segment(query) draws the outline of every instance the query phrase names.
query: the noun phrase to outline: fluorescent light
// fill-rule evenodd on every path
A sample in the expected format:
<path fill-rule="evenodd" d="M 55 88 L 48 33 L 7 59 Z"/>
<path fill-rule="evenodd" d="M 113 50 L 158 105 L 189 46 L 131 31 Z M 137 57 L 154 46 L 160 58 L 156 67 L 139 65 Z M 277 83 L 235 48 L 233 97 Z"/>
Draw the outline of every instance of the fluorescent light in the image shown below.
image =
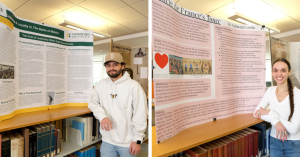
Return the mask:
<path fill-rule="evenodd" d="M 239 18 L 236 19 L 236 20 L 249 25 L 255 25 L 255 24 L 246 20 Z"/>
<path fill-rule="evenodd" d="M 77 30 L 83 30 L 83 29 L 73 26 L 70 25 L 66 25 L 66 27 Z"/>
<path fill-rule="evenodd" d="M 234 7 L 236 11 L 246 16 L 256 20 L 260 22 L 261 23 L 268 23 L 273 22 L 273 21 L 284 17 L 284 14 L 279 11 L 273 7 L 261 0 L 236 0 L 234 3 Z"/>
<path fill-rule="evenodd" d="M 105 37 L 105 36 L 97 33 L 93 33 L 93 35 L 101 37 Z"/>
<path fill-rule="evenodd" d="M 92 30 L 92 29 L 85 27 L 81 25 L 76 24 L 66 20 L 65 20 L 61 23 L 58 24 L 61 26 L 66 27 L 77 30 Z M 93 35 L 98 36 L 103 38 L 104 37 L 111 37 L 111 35 L 103 32 L 98 31 L 96 32 L 94 31 Z"/>
<path fill-rule="evenodd" d="M 269 32 L 269 30 L 267 28 L 263 29 L 267 32 Z M 274 31 L 272 30 L 270 30 L 270 33 L 274 33 Z"/>
<path fill-rule="evenodd" d="M 262 25 L 264 24 L 243 14 L 238 12 L 232 12 L 231 15 L 229 15 L 228 19 L 235 21 L 239 23 L 253 25 Z M 273 32 L 279 33 L 280 31 L 280 30 L 271 26 L 266 24 L 265 27 L 265 28 L 270 29 L 270 33 L 275 33 Z"/>

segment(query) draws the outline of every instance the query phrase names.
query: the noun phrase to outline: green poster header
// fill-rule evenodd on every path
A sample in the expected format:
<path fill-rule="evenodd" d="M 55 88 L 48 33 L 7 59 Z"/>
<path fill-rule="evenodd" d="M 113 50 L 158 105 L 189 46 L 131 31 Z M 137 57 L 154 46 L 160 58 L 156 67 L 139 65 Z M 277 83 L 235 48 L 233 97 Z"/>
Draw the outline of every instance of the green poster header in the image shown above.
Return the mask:
<path fill-rule="evenodd" d="M 93 46 L 93 42 L 68 42 L 52 38 L 51 38 L 40 36 L 35 35 L 31 34 L 24 33 L 20 32 L 20 38 L 24 38 L 34 40 L 46 42 L 58 44 L 68 46 Z"/>
<path fill-rule="evenodd" d="M 15 17 L 13 13 L 8 10 L 6 10 L 7 12 L 7 19 L 11 21 L 14 25 L 14 27 L 15 27 L 22 30 L 33 32 L 46 35 L 53 36 L 64 39 L 64 31 L 63 31 L 59 29 L 42 25 L 41 25 L 34 23 L 22 20 L 19 19 Z"/>

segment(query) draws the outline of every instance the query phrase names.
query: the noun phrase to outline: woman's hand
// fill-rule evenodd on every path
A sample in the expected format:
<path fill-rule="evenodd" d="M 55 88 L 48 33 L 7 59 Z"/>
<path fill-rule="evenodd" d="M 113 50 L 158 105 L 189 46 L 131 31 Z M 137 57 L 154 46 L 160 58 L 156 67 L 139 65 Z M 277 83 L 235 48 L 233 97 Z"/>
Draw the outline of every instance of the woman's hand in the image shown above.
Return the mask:
<path fill-rule="evenodd" d="M 284 142 L 284 140 L 287 140 L 287 133 L 286 129 L 280 121 L 278 122 L 277 122 L 275 126 L 276 132 L 276 139 L 277 137 L 280 141 Z"/>
<path fill-rule="evenodd" d="M 268 110 L 266 110 L 261 107 L 260 108 L 260 109 L 255 111 L 254 116 L 258 118 L 259 119 L 261 119 L 261 116 L 264 115 L 268 115 L 270 111 Z"/>
<path fill-rule="evenodd" d="M 268 115 L 270 111 L 271 110 L 266 110 L 261 107 L 260 107 L 259 111 L 261 114 L 262 115 Z"/>

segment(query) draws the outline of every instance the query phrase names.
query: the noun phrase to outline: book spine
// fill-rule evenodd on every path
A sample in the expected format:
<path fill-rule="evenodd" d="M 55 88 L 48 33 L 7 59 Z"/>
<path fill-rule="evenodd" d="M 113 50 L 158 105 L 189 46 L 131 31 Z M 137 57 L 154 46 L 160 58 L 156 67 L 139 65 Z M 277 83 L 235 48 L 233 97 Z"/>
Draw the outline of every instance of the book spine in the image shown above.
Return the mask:
<path fill-rule="evenodd" d="M 57 155 L 57 129 L 55 129 L 55 144 L 54 151 L 54 155 Z"/>
<path fill-rule="evenodd" d="M 33 157 L 33 133 L 29 135 L 29 157 Z"/>
<path fill-rule="evenodd" d="M 59 154 L 61 150 L 61 132 L 58 128 L 57 133 L 57 138 L 58 136 L 57 141 L 57 154 Z"/>
<path fill-rule="evenodd" d="M 37 157 L 41 157 L 42 155 L 42 133 L 40 132 L 41 133 L 37 133 Z"/>
<path fill-rule="evenodd" d="M 55 127 L 54 126 L 50 128 L 52 129 L 51 132 L 51 157 L 55 156 L 54 155 L 55 139 Z"/>

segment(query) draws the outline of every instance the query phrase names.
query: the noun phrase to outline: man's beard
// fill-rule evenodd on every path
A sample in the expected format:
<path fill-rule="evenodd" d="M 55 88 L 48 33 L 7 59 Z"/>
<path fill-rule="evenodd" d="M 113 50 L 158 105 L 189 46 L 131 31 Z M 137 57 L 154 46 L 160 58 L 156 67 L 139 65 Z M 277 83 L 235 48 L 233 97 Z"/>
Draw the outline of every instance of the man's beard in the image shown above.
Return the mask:
<path fill-rule="evenodd" d="M 108 76 L 112 78 L 116 78 L 122 73 L 122 69 L 118 70 L 120 71 L 115 70 L 111 70 L 107 72 Z M 111 71 L 115 71 L 117 73 L 113 74 L 110 74 Z"/>

